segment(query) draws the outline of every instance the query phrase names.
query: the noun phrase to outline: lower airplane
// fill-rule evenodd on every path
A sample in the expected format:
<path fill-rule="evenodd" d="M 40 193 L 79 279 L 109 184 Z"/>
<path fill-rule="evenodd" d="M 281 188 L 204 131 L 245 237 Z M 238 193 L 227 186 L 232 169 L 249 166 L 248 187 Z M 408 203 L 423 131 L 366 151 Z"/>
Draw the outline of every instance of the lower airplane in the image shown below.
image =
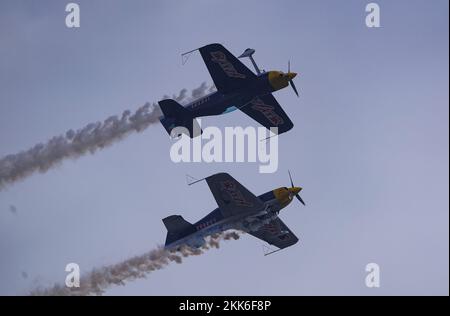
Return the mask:
<path fill-rule="evenodd" d="M 202 97 L 184 106 L 171 99 L 162 100 L 158 102 L 163 114 L 160 120 L 170 136 L 178 136 L 182 134 L 172 135 L 172 130 L 176 127 L 184 127 L 192 138 L 198 136 L 201 130 L 195 118 L 198 117 L 218 115 L 230 112 L 238 109 L 246 114 L 268 129 L 277 128 L 277 134 L 281 134 L 290 130 L 294 125 L 272 94 L 272 92 L 282 89 L 290 85 L 298 97 L 298 92 L 293 81 L 298 73 L 290 72 L 290 63 L 288 63 L 288 72 L 276 71 L 261 72 L 252 57 L 255 49 L 248 49 L 238 58 L 249 57 L 253 64 L 256 74 L 249 69 L 225 48 L 220 44 L 211 44 L 198 49 L 214 82 L 217 91 Z"/>
<path fill-rule="evenodd" d="M 244 231 L 270 244 L 279 248 L 277 251 L 293 245 L 298 242 L 297 238 L 278 216 L 280 211 L 292 202 L 295 196 L 304 206 L 305 204 L 299 194 L 302 188 L 294 186 L 290 172 L 291 187 L 281 187 L 270 191 L 257 197 L 227 173 L 218 173 L 201 180 L 195 181 L 190 185 L 205 179 L 218 205 L 216 209 L 194 224 L 189 223 L 179 215 L 174 215 L 167 217 L 162 220 L 168 231 L 165 246 L 169 250 L 177 250 L 184 246 L 195 248 L 200 248 L 206 243 L 205 238 L 231 229 Z"/>

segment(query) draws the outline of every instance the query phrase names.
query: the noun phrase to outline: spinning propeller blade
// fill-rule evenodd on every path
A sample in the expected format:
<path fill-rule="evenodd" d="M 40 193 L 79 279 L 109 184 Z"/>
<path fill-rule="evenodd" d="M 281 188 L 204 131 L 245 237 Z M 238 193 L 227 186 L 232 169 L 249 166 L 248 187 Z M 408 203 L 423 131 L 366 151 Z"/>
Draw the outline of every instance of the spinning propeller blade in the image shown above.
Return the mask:
<path fill-rule="evenodd" d="M 290 80 L 289 82 L 294 91 L 297 96 L 298 98 L 299 96 L 299 94 L 293 81 L 294 80 Z"/>
<path fill-rule="evenodd" d="M 291 189 L 292 188 L 296 187 L 294 185 L 290 171 L 288 170 L 289 177 L 291 185 Z M 306 205 L 304 201 L 298 193 L 295 195 L 296 197 L 299 201 L 301 203 L 304 205 Z M 301 191 L 301 188 L 300 189 Z"/>
<path fill-rule="evenodd" d="M 294 83 L 292 79 L 290 79 L 289 82 L 294 91 L 297 96 L 298 98 L 299 96 L 299 94 Z M 288 74 L 290 74 L 290 60 L 288 60 Z"/>

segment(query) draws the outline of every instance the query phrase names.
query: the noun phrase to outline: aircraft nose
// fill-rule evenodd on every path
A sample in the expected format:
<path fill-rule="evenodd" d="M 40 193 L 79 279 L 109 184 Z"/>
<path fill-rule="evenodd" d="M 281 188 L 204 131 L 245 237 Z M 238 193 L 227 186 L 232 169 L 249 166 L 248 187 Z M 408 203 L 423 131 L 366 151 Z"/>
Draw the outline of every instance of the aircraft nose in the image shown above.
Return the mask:
<path fill-rule="evenodd" d="M 287 74 L 290 80 L 294 79 L 297 75 L 298 74 L 294 72 L 290 72 Z"/>
<path fill-rule="evenodd" d="M 293 187 L 289 189 L 291 190 L 290 191 L 295 195 L 299 193 L 302 189 L 301 187 Z"/>

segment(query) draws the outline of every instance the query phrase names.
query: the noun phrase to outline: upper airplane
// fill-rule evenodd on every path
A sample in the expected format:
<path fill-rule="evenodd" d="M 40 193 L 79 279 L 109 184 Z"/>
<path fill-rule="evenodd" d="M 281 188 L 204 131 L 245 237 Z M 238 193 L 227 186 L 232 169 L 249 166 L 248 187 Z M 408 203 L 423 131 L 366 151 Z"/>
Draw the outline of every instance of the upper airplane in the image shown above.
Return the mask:
<path fill-rule="evenodd" d="M 294 84 L 293 79 L 297 74 L 291 71 L 288 63 L 288 72 L 276 71 L 261 72 L 252 57 L 255 49 L 247 49 L 237 58 L 249 57 L 255 69 L 256 75 L 225 48 L 220 44 L 211 44 L 198 49 L 214 82 L 217 91 L 202 97 L 184 106 L 171 99 L 166 99 L 158 102 L 164 115 L 159 119 L 170 135 L 174 127 L 183 127 L 187 129 L 191 138 L 198 136 L 201 131 L 195 118 L 205 116 L 219 115 L 239 109 L 268 129 L 272 127 L 278 128 L 277 135 L 289 131 L 293 126 L 292 122 L 271 93 L 284 88 L 290 84 L 298 97 L 298 93 Z M 179 136 L 179 133 L 171 136 Z"/>
<path fill-rule="evenodd" d="M 279 248 L 277 251 L 293 245 L 299 241 L 294 234 L 281 220 L 278 215 L 281 210 L 290 204 L 295 196 L 303 205 L 305 204 L 299 194 L 302 188 L 294 186 L 290 173 L 291 188 L 283 187 L 272 190 L 261 195 L 256 196 L 231 176 L 226 173 L 218 173 L 201 180 L 197 180 L 190 185 L 205 179 L 218 205 L 216 209 L 194 224 L 189 223 L 179 215 L 174 215 L 164 218 L 163 222 L 168 230 L 165 246 L 167 250 L 177 250 L 184 246 L 198 248 L 204 246 L 206 237 L 232 229 L 244 231 L 270 244 Z"/>

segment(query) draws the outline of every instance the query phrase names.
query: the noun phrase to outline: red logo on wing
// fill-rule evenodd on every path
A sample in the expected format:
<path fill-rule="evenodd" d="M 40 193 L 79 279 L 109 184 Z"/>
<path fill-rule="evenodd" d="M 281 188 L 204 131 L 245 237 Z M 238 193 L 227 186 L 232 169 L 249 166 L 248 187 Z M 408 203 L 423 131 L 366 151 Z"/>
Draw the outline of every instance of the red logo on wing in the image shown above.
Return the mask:
<path fill-rule="evenodd" d="M 226 56 L 223 52 L 219 51 L 215 51 L 210 53 L 212 57 L 211 61 L 215 62 L 216 63 L 220 66 L 227 76 L 235 78 L 239 78 L 243 79 L 247 77 L 243 74 L 239 73 L 235 68 L 232 63 L 227 60 Z"/>
<path fill-rule="evenodd" d="M 248 207 L 252 207 L 253 205 L 252 203 L 247 201 L 244 197 L 241 191 L 239 191 L 234 182 L 230 180 L 226 180 L 221 182 L 221 189 L 229 194 L 230 198 L 236 203 L 236 205 Z"/>
<path fill-rule="evenodd" d="M 264 229 L 271 234 L 274 235 L 278 233 L 278 228 L 274 225 L 270 223 L 271 224 L 266 224 L 264 225 Z"/>
<path fill-rule="evenodd" d="M 251 101 L 252 105 L 251 108 L 262 113 L 274 126 L 282 125 L 284 122 L 283 118 L 278 115 L 275 111 L 275 107 L 264 103 L 260 98 L 256 97 Z"/>

